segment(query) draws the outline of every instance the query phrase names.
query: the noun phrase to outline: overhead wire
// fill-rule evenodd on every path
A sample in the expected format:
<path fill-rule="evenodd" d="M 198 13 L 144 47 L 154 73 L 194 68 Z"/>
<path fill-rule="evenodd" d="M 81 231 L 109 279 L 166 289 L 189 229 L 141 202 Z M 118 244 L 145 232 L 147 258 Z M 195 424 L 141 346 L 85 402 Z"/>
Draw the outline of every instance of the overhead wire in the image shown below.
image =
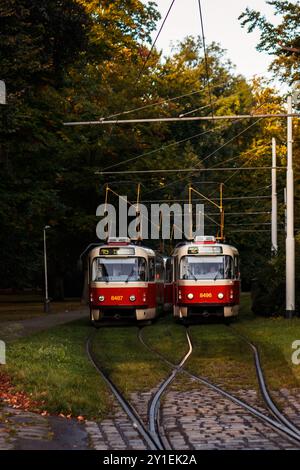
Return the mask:
<path fill-rule="evenodd" d="M 209 73 L 207 55 L 205 41 L 204 28 L 202 12 L 201 6 L 201 2 L 202 1 L 198 0 L 198 2 L 200 17 L 202 36 L 205 60 L 206 72 L 206 76 L 210 98 L 211 105 L 212 107 L 212 103 L 211 92 L 209 85 Z M 145 68 L 146 64 L 150 57 L 153 49 L 168 16 L 176 0 L 173 0 L 170 6 L 166 16 L 160 29 L 150 50 L 143 65 L 142 69 L 140 73 L 139 78 Z M 208 155 L 203 159 L 199 162 L 198 166 L 200 165 L 207 159 L 216 153 L 226 145 L 253 126 L 262 119 L 259 119 L 253 123 L 237 135 L 230 139 L 217 149 L 213 152 Z M 244 164 L 241 168 L 236 169 L 233 175 L 226 179 L 224 183 L 225 183 L 235 176 L 246 164 L 254 158 L 252 155 Z M 127 160 L 126 162 L 134 160 L 141 156 L 138 156 Z M 184 115 L 192 113 L 194 111 L 191 111 L 184 114 Z M 148 155 L 155 152 L 153 151 L 147 153 Z M 214 115 L 213 108 L 212 109 L 212 116 Z M 176 143 L 171 143 L 168 147 Z M 119 166 L 117 164 L 110 167 Z M 107 166 L 104 170 L 109 168 Z M 119 164 L 125 163 L 124 161 Z M 150 191 L 148 194 L 152 193 Z M 162 147 L 166 148 L 166 146 Z M 155 151 L 159 151 L 159 149 Z M 165 185 L 163 189 L 165 189 Z"/>
<path fill-rule="evenodd" d="M 212 166 L 207 168 L 193 168 L 183 169 L 179 168 L 175 169 L 164 169 L 142 170 L 134 170 L 135 175 L 136 174 L 162 173 L 178 173 L 198 171 L 200 172 L 215 171 L 222 171 L 251 170 L 269 170 L 275 168 L 268 166 L 246 167 L 242 166 L 243 167 L 216 167 Z M 103 171 L 95 172 L 95 174 L 105 175 L 126 174 L 132 174 L 132 170 L 123 170 L 119 171 L 112 171 L 107 172 Z M 284 170 L 287 168 L 281 167 L 277 167 L 278 170 Z M 204 185 L 207 182 L 203 182 Z M 233 158 L 238 158 L 237 156 Z"/>
<path fill-rule="evenodd" d="M 158 39 L 160 35 L 168 17 L 176 0 L 172 0 L 168 10 L 163 21 L 161 26 L 159 30 L 145 59 L 137 80 L 138 82 L 145 68 L 147 63 L 150 58 L 155 46 Z"/>
<path fill-rule="evenodd" d="M 209 69 L 207 52 L 206 47 L 205 37 L 204 28 L 204 24 L 201 5 L 201 0 L 198 0 L 198 6 L 200 18 L 201 32 L 202 36 L 202 40 L 204 55 L 205 66 L 206 74 L 206 78 L 208 87 L 209 99 L 211 107 L 211 112 L 213 118 L 214 116 L 214 109 L 212 101 L 212 96 L 210 87 L 209 74 Z"/>
<path fill-rule="evenodd" d="M 148 152 L 130 158 L 118 163 L 106 167 L 101 171 L 105 171 L 107 170 L 130 162 L 138 159 L 142 159 L 142 158 L 166 149 L 196 138 L 211 132 L 212 132 L 216 131 L 214 129 L 210 129 L 193 135 L 183 139 L 171 143 L 167 145 L 164 145 L 157 149 L 152 150 Z M 220 126 L 218 127 L 222 127 L 224 126 Z"/>
<path fill-rule="evenodd" d="M 173 6 L 176 0 L 172 0 L 166 15 L 160 28 L 157 34 L 143 63 L 140 71 L 136 79 L 135 78 L 135 82 L 133 85 L 133 89 L 138 84 L 143 73 L 145 69 L 147 63 L 154 49 L 156 43 L 160 35 L 168 17 Z M 112 126 L 111 126 L 109 134 L 111 137 L 114 128 L 117 122 Z M 123 112 L 109 116 L 110 117 L 115 116 L 122 115 L 123 113 L 126 114 L 126 111 L 123 111 Z M 105 119 L 100 117 L 100 121 L 104 120 Z M 108 120 L 108 118 L 104 118 Z"/>
<path fill-rule="evenodd" d="M 109 191 L 116 196 L 121 199 L 125 202 L 130 206 L 136 208 L 140 207 L 140 202 L 132 204 L 129 200 L 110 188 L 108 184 L 106 184 L 105 187 L 105 207 L 107 207 L 108 195 L 108 191 Z M 145 218 L 152 225 L 157 229 L 159 230 L 161 226 L 161 218 L 159 224 L 159 225 L 154 224 L 152 220 L 147 217 L 143 214 L 142 218 Z M 173 224 L 175 228 L 179 230 L 182 234 L 184 232 L 177 225 Z M 140 190 L 138 188 L 138 202 L 139 200 L 139 192 Z M 211 220 L 214 222 L 213 218 Z"/>
<path fill-rule="evenodd" d="M 104 118 L 104 117 L 100 118 L 100 120 L 105 120 L 122 115 L 130 114 L 131 113 L 142 110 L 150 108 L 156 106 L 161 106 L 170 102 L 171 102 L 187 97 L 197 94 L 200 94 L 205 92 L 207 88 L 207 84 L 204 87 L 198 90 L 195 90 L 191 92 L 183 94 L 170 98 L 160 101 L 155 102 L 145 105 L 133 108 L 129 110 L 116 113 L 110 115 Z M 217 88 L 221 86 L 225 85 L 229 82 L 223 82 L 218 84 L 211 86 L 211 88 Z M 206 107 L 210 105 L 205 106 Z"/>
<path fill-rule="evenodd" d="M 223 197 L 223 200 L 235 200 L 254 199 L 271 199 L 271 195 L 265 196 L 267 195 L 260 195 L 258 196 L 251 196 L 231 197 Z M 143 200 L 143 203 L 148 203 L 167 202 L 189 202 L 189 200 L 187 199 L 162 199 L 158 200 Z M 204 198 L 194 198 L 193 201 L 199 201 L 204 200 Z M 219 201 L 219 198 L 212 198 L 212 200 Z"/>
<path fill-rule="evenodd" d="M 200 161 L 199 162 L 195 167 L 195 171 L 197 171 L 197 168 L 201 165 L 209 158 L 214 155 L 220 150 L 237 138 L 248 130 L 262 120 L 262 118 L 257 119 L 259 120 L 253 122 L 242 131 L 237 134 L 228 140 L 227 141 L 212 152 L 211 152 Z M 174 184 L 184 181 L 188 177 L 184 177 L 180 179 L 177 179 L 176 181 L 163 186 L 162 188 L 155 188 L 157 189 L 151 191 L 147 191 L 146 194 L 151 194 L 154 192 L 162 190 Z M 238 121 L 233 121 L 232 125 L 236 123 Z M 213 131 L 211 132 L 215 132 L 216 128 L 211 130 Z"/>

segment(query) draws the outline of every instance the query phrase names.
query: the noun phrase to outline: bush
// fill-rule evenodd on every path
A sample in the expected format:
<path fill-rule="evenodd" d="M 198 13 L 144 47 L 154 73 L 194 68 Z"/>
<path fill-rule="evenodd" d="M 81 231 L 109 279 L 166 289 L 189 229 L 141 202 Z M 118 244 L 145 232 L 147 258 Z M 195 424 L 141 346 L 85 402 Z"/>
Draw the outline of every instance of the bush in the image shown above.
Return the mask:
<path fill-rule="evenodd" d="M 268 316 L 284 314 L 285 310 L 285 253 L 282 247 L 277 256 L 272 257 L 270 261 L 266 264 L 264 268 L 259 271 L 257 277 L 252 280 L 251 292 L 252 304 L 252 311 L 257 315 Z M 299 283 L 300 275 L 300 264 L 299 260 L 300 248 L 300 237 L 296 236 L 296 243 L 296 311 L 299 312 L 298 306 L 300 305 L 300 287 Z"/>

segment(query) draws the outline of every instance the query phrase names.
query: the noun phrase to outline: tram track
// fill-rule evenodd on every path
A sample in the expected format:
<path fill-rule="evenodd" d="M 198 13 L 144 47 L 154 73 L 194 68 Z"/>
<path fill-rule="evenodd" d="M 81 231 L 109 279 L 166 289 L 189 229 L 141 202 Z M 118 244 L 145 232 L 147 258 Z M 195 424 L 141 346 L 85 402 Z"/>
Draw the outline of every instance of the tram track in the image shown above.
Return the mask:
<path fill-rule="evenodd" d="M 158 436 L 162 445 L 168 450 L 171 450 L 172 448 L 170 441 L 168 440 L 163 431 L 163 428 L 160 424 L 160 408 L 161 398 L 169 386 L 174 380 L 179 371 L 180 371 L 189 357 L 192 353 L 192 346 L 190 342 L 189 347 L 187 352 L 181 360 L 179 364 L 173 367 L 171 374 L 161 383 L 158 389 L 150 401 L 148 406 L 149 408 L 149 429 L 154 438 Z M 142 335 L 142 328 L 139 329 L 138 337 L 140 341 L 147 349 L 151 351 L 151 350 L 144 341 Z"/>
<path fill-rule="evenodd" d="M 86 352 L 89 359 L 92 364 L 98 373 L 102 378 L 110 389 L 116 399 L 121 407 L 124 411 L 132 423 L 133 426 L 143 439 L 146 444 L 150 450 L 165 450 L 161 437 L 159 433 L 159 425 L 153 419 L 153 430 L 150 432 L 145 425 L 140 416 L 133 406 L 127 400 L 117 387 L 102 369 L 97 360 L 92 350 L 91 346 L 91 342 L 96 333 L 92 333 L 89 337 L 86 342 Z"/>
<path fill-rule="evenodd" d="M 264 374 L 263 369 L 261 363 L 259 351 L 256 345 L 252 342 L 244 335 L 238 332 L 233 328 L 229 325 L 226 325 L 230 332 L 237 337 L 246 343 L 251 350 L 252 350 L 257 378 L 262 397 L 269 412 L 280 422 L 289 429 L 300 437 L 300 429 L 295 426 L 278 408 L 274 402 L 269 391 L 266 383 Z"/>
<path fill-rule="evenodd" d="M 260 411 L 260 410 L 237 397 L 204 377 L 196 375 L 183 368 L 184 364 L 193 351 L 192 340 L 187 327 L 186 330 L 186 336 L 189 347 L 189 353 L 183 364 L 179 365 L 174 364 L 153 348 L 144 340 L 142 333 L 142 328 L 139 332 L 139 339 L 141 342 L 150 352 L 158 357 L 172 369 L 172 372 L 169 377 L 171 377 L 174 373 L 174 378 L 167 383 L 167 379 L 161 386 L 162 389 L 159 398 L 160 398 L 170 384 L 174 379 L 177 373 L 181 373 L 199 383 L 209 388 L 225 398 L 226 398 L 240 407 L 280 434 L 299 446 L 300 444 L 300 434 L 298 429 L 283 416 L 283 420 L 279 419 L 279 414 L 283 415 L 272 401 L 273 405 L 270 409 L 268 409 L 276 419 L 274 419 Z M 158 421 L 159 407 L 160 400 L 157 400 L 157 404 L 155 410 L 157 422 Z M 277 409 L 278 415 L 274 416 L 274 407 Z M 268 390 L 264 381 L 264 383 L 265 389 Z M 164 387 L 162 385 L 166 383 Z"/>

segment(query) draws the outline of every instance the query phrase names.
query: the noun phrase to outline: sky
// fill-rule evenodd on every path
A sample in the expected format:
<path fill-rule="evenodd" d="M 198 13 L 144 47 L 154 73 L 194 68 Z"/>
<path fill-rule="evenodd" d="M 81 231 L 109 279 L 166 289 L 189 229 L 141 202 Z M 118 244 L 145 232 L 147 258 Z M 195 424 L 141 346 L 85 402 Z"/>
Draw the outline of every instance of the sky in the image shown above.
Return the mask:
<path fill-rule="evenodd" d="M 247 6 L 261 12 L 274 24 L 278 24 L 278 18 L 273 15 L 274 9 L 263 0 L 201 0 L 204 27 L 206 43 L 208 44 L 213 41 L 220 43 L 223 49 L 227 49 L 227 56 L 236 66 L 236 72 L 242 74 L 247 78 L 251 78 L 255 75 L 271 77 L 267 70 L 269 65 L 272 60 L 272 56 L 257 51 L 255 47 L 259 40 L 259 33 L 255 31 L 251 34 L 247 33 L 247 29 L 241 27 L 238 17 L 245 9 Z M 188 35 L 199 35 L 201 32 L 199 11 L 198 8 L 198 0 L 176 0 L 160 36 L 157 43 L 157 48 L 162 49 L 167 54 L 171 50 L 170 46 L 171 42 L 175 43 Z M 164 18 L 171 3 L 171 0 L 155 0 L 162 17 Z M 146 4 L 148 0 L 143 0 Z M 273 83 L 278 86 L 277 82 Z"/>

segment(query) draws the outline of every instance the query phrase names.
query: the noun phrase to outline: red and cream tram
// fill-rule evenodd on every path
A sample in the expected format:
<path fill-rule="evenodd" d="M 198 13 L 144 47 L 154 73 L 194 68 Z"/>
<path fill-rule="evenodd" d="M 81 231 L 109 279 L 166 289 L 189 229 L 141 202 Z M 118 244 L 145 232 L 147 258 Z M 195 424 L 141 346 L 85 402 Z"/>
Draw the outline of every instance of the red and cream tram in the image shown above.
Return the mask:
<path fill-rule="evenodd" d="M 239 261 L 239 255 L 237 249 L 232 246 L 216 242 L 215 238 L 211 236 L 195 237 L 193 242 L 185 242 L 178 244 L 173 253 L 174 274 L 173 305 L 173 312 L 175 317 L 180 318 L 186 318 L 196 316 L 206 317 L 211 315 L 215 316 L 226 317 L 237 316 L 239 308 L 240 286 Z"/>
<path fill-rule="evenodd" d="M 91 250 L 89 254 L 89 288 L 90 318 L 93 323 L 99 321 L 104 317 L 125 318 L 134 318 L 138 320 L 147 320 L 152 319 L 158 315 L 158 310 L 163 308 L 164 298 L 164 262 L 162 257 L 157 255 L 152 249 L 131 243 L 129 238 L 110 238 L 107 243 Z"/>

